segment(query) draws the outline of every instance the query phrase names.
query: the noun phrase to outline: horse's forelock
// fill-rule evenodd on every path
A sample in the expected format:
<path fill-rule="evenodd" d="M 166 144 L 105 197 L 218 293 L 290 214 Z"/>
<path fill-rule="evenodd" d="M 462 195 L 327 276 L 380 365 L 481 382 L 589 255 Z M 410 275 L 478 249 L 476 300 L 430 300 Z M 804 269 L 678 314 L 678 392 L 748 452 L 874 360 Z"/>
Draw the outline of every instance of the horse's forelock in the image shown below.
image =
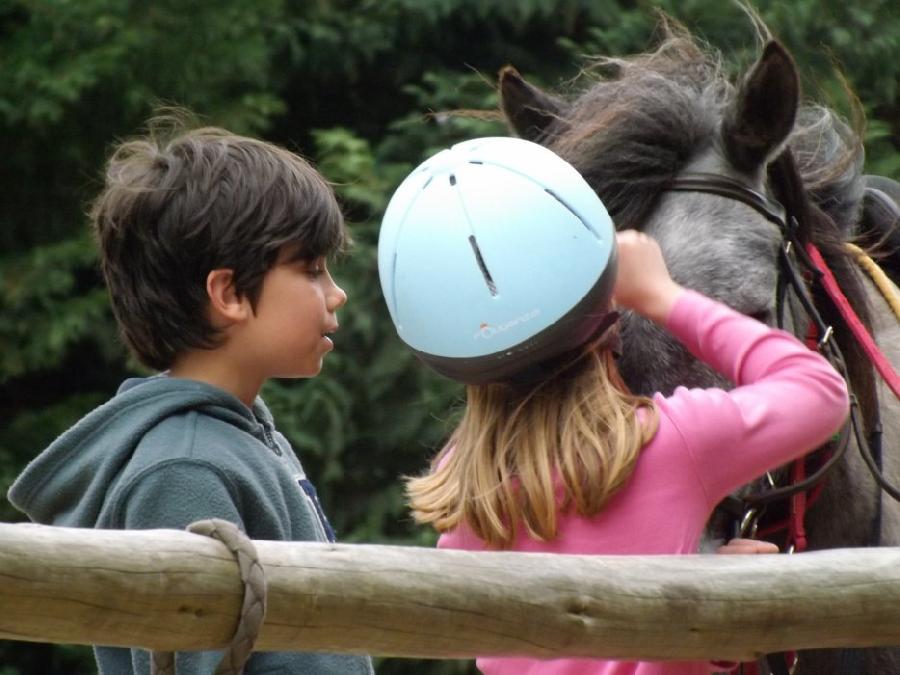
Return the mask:
<path fill-rule="evenodd" d="M 596 81 L 577 98 L 547 133 L 546 144 L 576 167 L 601 197 L 619 227 L 637 227 L 648 215 L 660 193 L 696 152 L 709 146 L 717 131 L 722 108 L 731 95 L 731 86 L 723 75 L 717 55 L 705 51 L 683 34 L 668 38 L 655 52 L 628 58 L 611 58 L 598 61 L 594 67 L 606 71 L 610 77 Z"/>
<path fill-rule="evenodd" d="M 619 227 L 640 227 L 671 180 L 696 155 L 708 149 L 719 133 L 722 114 L 734 99 L 735 89 L 723 67 L 721 58 L 717 51 L 699 42 L 683 27 L 669 20 L 663 23 L 664 40 L 655 51 L 628 57 L 598 57 L 581 78 L 593 81 L 556 119 L 541 140 L 580 171 L 603 200 Z M 798 169 L 814 202 L 841 226 L 856 221 L 863 194 L 861 171 L 863 155 L 860 130 L 847 124 L 831 110 L 814 104 L 801 107 L 789 143 L 797 160 Z"/>

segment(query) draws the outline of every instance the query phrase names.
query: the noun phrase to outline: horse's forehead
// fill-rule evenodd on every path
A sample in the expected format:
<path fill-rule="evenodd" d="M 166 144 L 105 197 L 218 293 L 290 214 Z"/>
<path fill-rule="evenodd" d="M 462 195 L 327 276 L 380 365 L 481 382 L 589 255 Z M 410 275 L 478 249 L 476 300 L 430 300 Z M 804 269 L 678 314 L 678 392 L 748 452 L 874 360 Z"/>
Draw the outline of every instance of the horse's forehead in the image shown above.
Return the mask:
<path fill-rule="evenodd" d="M 656 208 L 645 223 L 645 230 L 674 252 L 683 248 L 692 248 L 709 255 L 740 256 L 773 255 L 780 238 L 780 230 L 749 206 L 728 197 L 700 192 L 664 192 Z"/>
<path fill-rule="evenodd" d="M 672 274 L 680 283 L 725 301 L 740 310 L 750 313 L 764 311 L 773 300 L 777 269 L 776 258 L 779 235 L 777 228 L 741 203 L 720 196 L 698 193 L 665 193 L 659 206 L 646 224 L 646 231 L 659 241 Z"/>
<path fill-rule="evenodd" d="M 758 265 L 770 260 L 774 266 L 774 252 L 781 235 L 778 228 L 751 208 L 737 200 L 702 192 L 664 192 L 657 207 L 646 224 L 647 231 L 665 241 L 668 247 L 675 251 L 692 247 L 707 257 L 731 259 L 739 257 L 746 263 Z M 768 193 L 764 167 L 752 175 L 739 171 L 728 162 L 720 142 L 715 141 L 702 148 L 686 162 L 680 174 L 708 174 L 732 179 L 760 193 Z"/>
<path fill-rule="evenodd" d="M 779 236 L 778 229 L 747 206 L 720 196 L 700 193 L 671 192 L 663 194 L 656 209 L 645 224 L 645 230 L 659 241 L 673 277 L 681 284 L 719 300 L 746 314 L 767 320 L 774 314 Z M 623 336 L 627 342 L 621 365 L 623 375 L 631 387 L 643 393 L 658 391 L 669 393 L 678 385 L 701 387 L 728 386 L 716 373 L 683 351 L 672 337 L 663 331 L 654 330 L 645 320 L 631 316 L 624 321 Z"/>

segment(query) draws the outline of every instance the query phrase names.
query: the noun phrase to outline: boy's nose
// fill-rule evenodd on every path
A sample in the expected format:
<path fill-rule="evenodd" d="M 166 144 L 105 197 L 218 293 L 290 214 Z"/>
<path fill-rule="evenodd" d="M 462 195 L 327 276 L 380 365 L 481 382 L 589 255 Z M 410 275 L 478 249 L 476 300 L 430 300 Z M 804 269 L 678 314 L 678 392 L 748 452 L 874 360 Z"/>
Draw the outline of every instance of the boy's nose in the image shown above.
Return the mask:
<path fill-rule="evenodd" d="M 347 294 L 342 288 L 335 283 L 333 283 L 333 288 L 329 296 L 329 311 L 335 311 L 346 303 L 347 299 Z"/>

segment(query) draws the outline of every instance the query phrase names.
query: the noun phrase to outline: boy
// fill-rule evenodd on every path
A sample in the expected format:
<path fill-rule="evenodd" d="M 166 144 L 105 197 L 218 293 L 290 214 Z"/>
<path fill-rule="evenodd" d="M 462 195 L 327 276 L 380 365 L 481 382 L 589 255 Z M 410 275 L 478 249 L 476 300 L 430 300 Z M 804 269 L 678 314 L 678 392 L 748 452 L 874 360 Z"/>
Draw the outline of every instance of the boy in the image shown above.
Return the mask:
<path fill-rule="evenodd" d="M 182 528 L 195 521 L 215 517 L 234 522 L 252 539 L 299 541 L 332 539 L 331 530 L 300 463 L 257 393 L 270 377 L 313 377 L 319 373 L 324 355 L 334 347 L 328 336 L 338 328 L 337 311 L 347 300 L 326 269 L 326 257 L 344 246 L 348 238 L 336 199 L 326 181 L 301 158 L 273 145 L 213 128 L 185 131 L 177 119 L 160 118 L 151 123 L 148 137 L 121 144 L 108 163 L 105 188 L 93 204 L 90 217 L 99 245 L 102 268 L 121 333 L 132 352 L 144 364 L 163 373 L 154 377 L 126 380 L 115 397 L 86 416 L 28 465 L 9 491 L 9 500 L 35 522 L 64 526 L 129 529 Z M 362 674 L 373 672 L 367 657 L 304 653 L 255 653 L 247 663 L 246 673 Z M 94 651 L 102 674 L 149 673 L 148 652 L 98 646 Z M 210 651 L 177 655 L 177 673 L 212 673 L 222 654 Z"/>

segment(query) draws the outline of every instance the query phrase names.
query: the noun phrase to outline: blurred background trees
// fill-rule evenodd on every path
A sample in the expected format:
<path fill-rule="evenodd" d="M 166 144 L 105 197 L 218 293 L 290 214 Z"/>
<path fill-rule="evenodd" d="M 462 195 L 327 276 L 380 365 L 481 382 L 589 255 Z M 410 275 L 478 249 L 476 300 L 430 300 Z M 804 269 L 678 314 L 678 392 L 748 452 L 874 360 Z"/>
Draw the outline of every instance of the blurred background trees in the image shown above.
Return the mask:
<path fill-rule="evenodd" d="M 188 106 L 208 123 L 273 140 L 313 160 L 338 189 L 357 242 L 354 253 L 336 264 L 336 275 L 351 297 L 323 376 L 309 381 L 269 383 L 264 393 L 282 429 L 297 447 L 343 541 L 433 545 L 434 535 L 412 525 L 403 505 L 400 477 L 421 470 L 450 427 L 461 391 L 421 369 L 396 338 L 379 293 L 375 256 L 379 221 L 389 196 L 405 174 L 430 153 L 466 137 L 508 133 L 500 121 L 447 114 L 458 109 L 495 109 L 494 73 L 510 62 L 531 80 L 553 89 L 566 89 L 590 55 L 634 53 L 652 46 L 657 8 L 666 11 L 722 51 L 737 72 L 754 58 L 756 47 L 748 18 L 737 5 L 716 0 L 515 0 L 153 0 L 0 0 L 0 344 L 0 487 L 4 491 L 26 462 L 89 409 L 109 397 L 124 377 L 141 371 L 119 344 L 86 225 L 85 205 L 100 185 L 103 162 L 113 142 L 136 133 L 157 105 Z M 867 112 L 867 171 L 900 178 L 900 93 L 900 14 L 891 0 L 794 0 L 759 0 L 759 13 L 795 56 L 804 75 L 807 95 L 841 107 L 845 98 L 837 72 L 842 71 Z M 94 668 L 89 649 L 0 641 L 0 675 L 92 673 Z M 471 663 L 379 659 L 378 673 L 467 673 Z M 22 517 L 2 500 L 0 519 L 10 522 Z"/>

